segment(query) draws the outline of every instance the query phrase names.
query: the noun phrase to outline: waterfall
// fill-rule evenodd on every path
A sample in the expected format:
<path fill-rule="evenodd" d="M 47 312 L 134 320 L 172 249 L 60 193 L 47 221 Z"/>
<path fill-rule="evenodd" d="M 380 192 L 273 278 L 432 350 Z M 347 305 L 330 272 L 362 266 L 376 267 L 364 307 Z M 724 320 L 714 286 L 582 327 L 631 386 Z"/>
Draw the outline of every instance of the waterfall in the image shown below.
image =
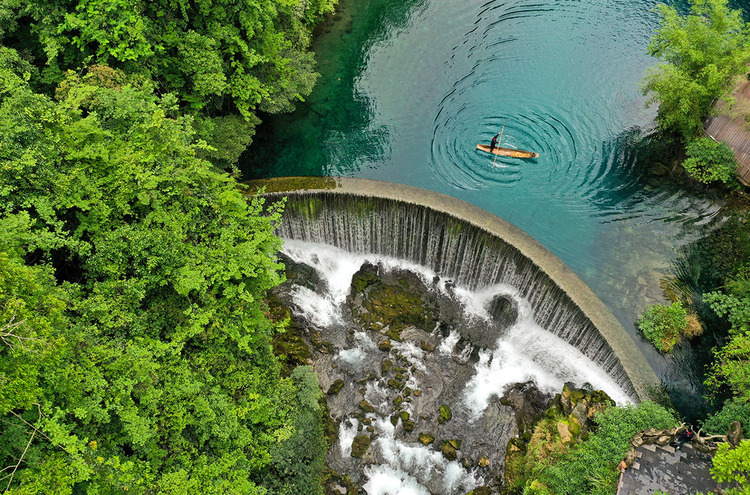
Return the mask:
<path fill-rule="evenodd" d="M 589 318 L 562 288 L 544 271 L 510 243 L 470 222 L 423 205 L 385 198 L 338 192 L 314 191 L 281 192 L 265 194 L 269 203 L 287 197 L 283 220 L 276 232 L 281 238 L 332 245 L 355 254 L 374 254 L 403 259 L 429 268 L 442 277 L 450 278 L 457 284 L 474 290 L 497 284 L 511 284 L 530 303 L 538 325 L 576 348 L 600 367 L 630 396 L 639 396 L 619 357 Z"/>

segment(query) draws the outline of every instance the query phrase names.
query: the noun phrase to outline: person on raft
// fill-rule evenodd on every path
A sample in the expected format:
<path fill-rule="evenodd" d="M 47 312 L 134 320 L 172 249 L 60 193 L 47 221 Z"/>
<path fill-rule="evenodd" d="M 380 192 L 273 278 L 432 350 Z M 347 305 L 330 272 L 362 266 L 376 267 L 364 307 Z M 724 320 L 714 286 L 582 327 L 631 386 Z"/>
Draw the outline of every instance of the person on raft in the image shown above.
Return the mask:
<path fill-rule="evenodd" d="M 498 137 L 500 133 L 498 133 L 492 138 L 490 146 L 490 153 L 492 153 L 497 144 Z"/>

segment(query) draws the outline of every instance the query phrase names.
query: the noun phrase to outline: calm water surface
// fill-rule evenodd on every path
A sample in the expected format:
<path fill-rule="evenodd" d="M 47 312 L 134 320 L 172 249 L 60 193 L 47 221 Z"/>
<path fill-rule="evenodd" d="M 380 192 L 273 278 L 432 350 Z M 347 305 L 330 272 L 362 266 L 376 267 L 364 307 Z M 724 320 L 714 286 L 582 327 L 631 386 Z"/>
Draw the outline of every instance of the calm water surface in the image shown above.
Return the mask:
<path fill-rule="evenodd" d="M 319 37 L 315 47 L 322 75 L 314 92 L 294 114 L 270 118 L 259 128 L 255 143 L 241 165 L 247 178 L 305 175 L 339 175 L 384 180 L 425 188 L 459 198 L 492 212 L 529 233 L 568 264 L 601 297 L 634 336 L 647 357 L 670 387 L 694 402 L 701 393 L 699 371 L 678 363 L 689 359 L 666 360 L 636 335 L 632 322 L 646 305 L 663 299 L 659 285 L 679 247 L 699 236 L 700 227 L 714 220 L 722 205 L 714 200 L 646 174 L 656 162 L 668 164 L 669 158 L 654 152 L 648 135 L 653 133 L 655 109 L 647 109 L 638 87 L 642 74 L 655 63 L 645 52 L 658 20 L 651 0 L 544 0 L 540 1 L 454 0 L 346 0 L 336 18 Z M 498 158 L 495 164 L 490 156 L 475 149 L 477 143 L 486 143 L 504 127 L 502 145 L 539 152 L 536 160 Z"/>

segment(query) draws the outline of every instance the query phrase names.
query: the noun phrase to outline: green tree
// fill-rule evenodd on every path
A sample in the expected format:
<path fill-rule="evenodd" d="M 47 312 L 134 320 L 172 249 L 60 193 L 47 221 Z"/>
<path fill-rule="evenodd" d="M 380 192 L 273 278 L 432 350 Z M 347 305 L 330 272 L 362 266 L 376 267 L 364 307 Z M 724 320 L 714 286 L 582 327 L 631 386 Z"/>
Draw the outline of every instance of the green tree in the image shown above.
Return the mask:
<path fill-rule="evenodd" d="M 105 66 L 94 66 L 82 74 L 67 73 L 56 91 L 57 101 L 33 91 L 30 81 L 33 70 L 12 50 L 0 48 L 0 241 L 0 253 L 2 326 L 25 316 L 24 335 L 52 343 L 49 360 L 32 347 L 0 348 L 0 371 L 14 384 L 31 377 L 8 397 L 0 391 L 0 469 L 13 465 L 23 456 L 7 493 L 266 493 L 268 466 L 285 443 L 320 440 L 308 397 L 315 396 L 310 377 L 283 379 L 269 342 L 274 330 L 263 301 L 265 291 L 282 280 L 276 256 L 281 241 L 273 234 L 281 209 L 242 195 L 235 181 L 198 156 L 206 144 L 195 138 L 190 118 L 179 115 L 177 98 L 169 94 L 157 95 L 149 79 L 129 76 Z M 298 410 L 309 411 L 306 430 L 300 429 Z M 315 486 L 297 491 L 315 493 Z"/>
<path fill-rule="evenodd" d="M 750 493 L 750 456 L 750 440 L 744 440 L 736 447 L 732 448 L 726 443 L 719 445 L 719 449 L 713 459 L 713 466 L 711 469 L 711 474 L 714 479 L 721 483 L 736 483 L 738 486 L 734 488 L 730 488 L 725 491 L 729 495 L 745 495 Z"/>
<path fill-rule="evenodd" d="M 726 0 L 692 0 L 689 16 L 681 16 L 675 7 L 659 4 L 656 9 L 660 17 L 660 27 L 656 30 L 647 52 L 663 61 L 646 75 L 643 86 L 644 94 L 651 94 L 650 103 L 659 103 L 657 122 L 661 130 L 679 132 L 687 142 L 702 132 L 702 123 L 715 100 L 723 96 L 732 86 L 735 77 L 746 72 L 746 65 L 750 58 L 750 47 L 747 24 L 742 20 L 741 11 L 728 8 Z"/>
<path fill-rule="evenodd" d="M 707 184 L 715 182 L 720 182 L 728 185 L 739 186 L 737 179 L 737 166 L 732 149 L 726 144 L 718 142 L 711 138 L 704 137 L 695 139 L 689 143 L 686 150 L 687 158 L 682 164 L 690 176 L 703 183 Z"/>

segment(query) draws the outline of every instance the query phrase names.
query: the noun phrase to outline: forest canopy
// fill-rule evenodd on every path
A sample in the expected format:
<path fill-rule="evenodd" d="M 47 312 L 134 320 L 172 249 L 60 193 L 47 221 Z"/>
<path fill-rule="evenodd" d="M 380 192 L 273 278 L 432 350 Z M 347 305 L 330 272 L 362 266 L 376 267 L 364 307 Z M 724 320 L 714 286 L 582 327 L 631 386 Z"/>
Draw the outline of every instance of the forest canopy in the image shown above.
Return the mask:
<path fill-rule="evenodd" d="M 94 65 L 104 65 L 152 80 L 158 94 L 172 93 L 181 112 L 195 116 L 195 128 L 214 149 L 206 149 L 201 152 L 225 167 L 232 164 L 249 143 L 260 112 L 275 113 L 291 111 L 296 103 L 310 93 L 317 77 L 313 55 L 308 49 L 311 39 L 311 30 L 324 14 L 333 10 L 334 0 L 308 0 L 301 2 L 290 0 L 199 0 L 190 2 L 181 0 L 31 0 L 27 2 L 9 1 L 0 5 L 0 40 L 4 46 L 13 48 L 38 72 L 31 82 L 35 90 L 51 95 L 68 70 L 79 71 Z M 241 144 L 227 142 L 227 135 L 238 136 Z"/>
<path fill-rule="evenodd" d="M 276 256 L 281 241 L 272 233 L 282 208 L 244 195 L 233 177 L 223 172 L 197 122 L 233 116 L 224 103 L 230 98 L 242 122 L 251 122 L 256 109 L 279 110 L 298 96 L 310 75 L 280 54 L 304 45 L 306 26 L 327 7 L 312 2 L 304 12 L 288 2 L 234 6 L 232 3 L 126 2 L 6 2 L 0 12 L 0 30 L 6 46 L 0 46 L 0 460 L 0 490 L 13 494 L 52 493 L 319 493 L 324 444 L 316 376 L 303 366 L 285 378 L 269 341 L 281 324 L 269 320 L 264 292 L 284 280 Z M 216 49 L 200 67 L 187 47 L 192 42 Z M 258 81 L 251 92 L 235 94 L 231 81 L 240 74 Z M 290 459 L 304 467 L 290 474 L 268 467 Z M 215 32 L 225 23 L 235 32 Z"/>

